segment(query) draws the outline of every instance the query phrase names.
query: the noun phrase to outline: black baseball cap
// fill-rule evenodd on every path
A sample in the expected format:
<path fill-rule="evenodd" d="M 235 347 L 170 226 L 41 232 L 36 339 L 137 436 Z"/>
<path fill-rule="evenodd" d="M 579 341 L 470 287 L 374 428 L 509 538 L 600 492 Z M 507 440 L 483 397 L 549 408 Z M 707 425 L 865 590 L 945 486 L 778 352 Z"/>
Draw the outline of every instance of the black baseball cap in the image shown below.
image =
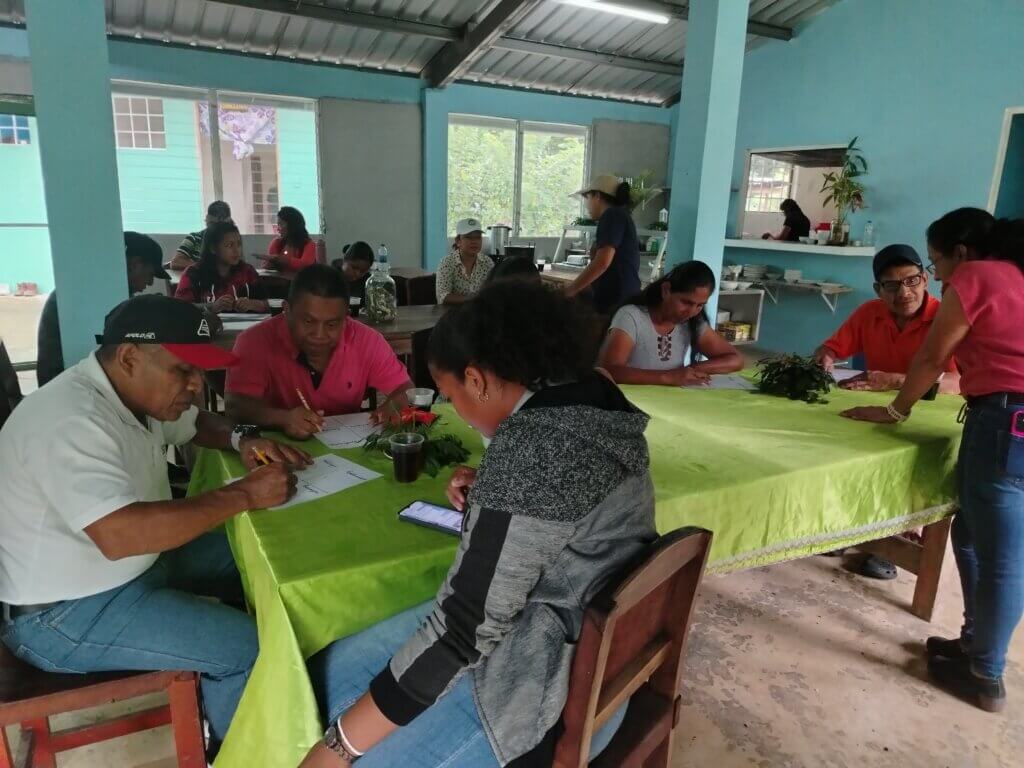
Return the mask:
<path fill-rule="evenodd" d="M 97 343 L 104 345 L 129 344 L 158 344 L 169 352 L 190 365 L 206 370 L 227 368 L 237 364 L 239 357 L 213 344 L 209 323 L 202 311 L 191 303 L 156 294 L 141 294 L 118 304 L 105 318 L 103 334 L 96 336 Z"/>
<path fill-rule="evenodd" d="M 125 255 L 126 260 L 134 258 L 140 259 L 152 267 L 154 278 L 167 280 L 171 278 L 162 265 L 163 257 L 162 249 L 154 239 L 146 235 L 132 231 L 124 232 Z"/>
<path fill-rule="evenodd" d="M 904 244 L 891 244 L 877 252 L 873 261 L 873 271 L 875 280 L 879 281 L 883 273 L 892 266 L 912 265 L 924 270 L 923 263 L 917 251 L 911 246 Z"/>

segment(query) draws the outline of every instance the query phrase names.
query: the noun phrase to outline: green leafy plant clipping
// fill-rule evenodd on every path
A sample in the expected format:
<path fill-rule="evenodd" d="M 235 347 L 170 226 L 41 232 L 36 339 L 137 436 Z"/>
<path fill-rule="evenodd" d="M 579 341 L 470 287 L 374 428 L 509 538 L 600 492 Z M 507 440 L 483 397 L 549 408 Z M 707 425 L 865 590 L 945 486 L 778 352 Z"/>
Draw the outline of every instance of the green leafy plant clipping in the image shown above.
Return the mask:
<path fill-rule="evenodd" d="M 363 444 L 364 450 L 382 452 L 387 448 L 391 437 L 396 434 L 406 432 L 414 432 L 424 436 L 424 456 L 423 471 L 431 477 L 435 477 L 441 468 L 464 462 L 470 455 L 460 439 L 452 434 L 432 435 L 433 428 L 438 422 L 438 415 L 431 413 L 418 411 L 410 407 L 406 407 L 397 412 L 389 423 L 380 432 L 370 435 Z"/>
<path fill-rule="evenodd" d="M 796 355 L 785 355 L 766 358 L 758 361 L 756 377 L 760 392 L 768 394 L 787 397 L 792 400 L 802 400 L 808 403 L 824 404 L 828 402 L 823 396 L 828 393 L 835 382 L 833 378 L 815 358 Z"/>

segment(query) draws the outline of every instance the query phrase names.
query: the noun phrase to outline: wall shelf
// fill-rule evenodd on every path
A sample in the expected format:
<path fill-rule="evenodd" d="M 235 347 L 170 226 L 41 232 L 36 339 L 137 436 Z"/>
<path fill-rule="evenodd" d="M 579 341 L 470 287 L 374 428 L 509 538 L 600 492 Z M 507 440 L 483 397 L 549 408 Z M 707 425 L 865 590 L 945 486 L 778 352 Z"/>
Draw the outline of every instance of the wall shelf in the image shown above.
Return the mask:
<path fill-rule="evenodd" d="M 726 238 L 724 242 L 725 248 L 740 248 L 765 251 L 788 252 L 803 254 L 824 255 L 850 257 L 873 257 L 877 251 L 874 247 L 832 246 L 813 245 L 796 242 L 787 242 L 771 240 L 753 239 L 737 239 Z"/>
<path fill-rule="evenodd" d="M 778 304 L 782 289 L 798 292 L 819 294 L 834 315 L 836 313 L 839 296 L 853 292 L 851 287 L 843 285 L 828 283 L 798 282 L 790 282 L 782 280 L 765 280 L 760 283 L 773 304 Z"/>

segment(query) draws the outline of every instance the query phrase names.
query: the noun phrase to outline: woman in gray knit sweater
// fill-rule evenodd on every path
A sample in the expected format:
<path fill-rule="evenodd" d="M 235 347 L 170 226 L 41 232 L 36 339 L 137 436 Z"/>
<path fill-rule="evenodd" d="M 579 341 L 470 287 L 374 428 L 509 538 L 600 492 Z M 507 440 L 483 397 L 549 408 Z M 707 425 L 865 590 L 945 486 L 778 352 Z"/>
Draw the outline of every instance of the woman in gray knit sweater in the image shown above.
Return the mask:
<path fill-rule="evenodd" d="M 648 449 L 643 433 L 649 418 L 633 406 L 610 380 L 591 368 L 596 346 L 590 319 L 570 300 L 533 282 L 498 282 L 446 315 L 437 326 L 430 341 L 429 360 L 435 381 L 463 419 L 492 440 L 477 471 L 460 468 L 449 494 L 465 514 L 461 541 L 452 566 L 435 599 L 333 644 L 310 660 L 311 676 L 327 718 L 328 732 L 302 763 L 304 768 L 345 766 L 356 756 L 361 767 L 445 768 L 549 765 L 585 607 L 604 583 L 656 538 Z M 593 737 L 592 756 L 607 745 L 624 715 L 624 708 Z"/>

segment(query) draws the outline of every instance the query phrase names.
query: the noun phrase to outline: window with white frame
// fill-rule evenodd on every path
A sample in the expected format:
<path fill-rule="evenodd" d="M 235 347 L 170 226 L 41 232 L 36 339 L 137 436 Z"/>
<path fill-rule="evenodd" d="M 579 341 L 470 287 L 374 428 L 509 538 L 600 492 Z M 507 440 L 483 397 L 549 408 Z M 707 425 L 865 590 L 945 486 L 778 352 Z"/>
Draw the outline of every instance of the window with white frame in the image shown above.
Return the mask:
<path fill-rule="evenodd" d="M 200 90 L 139 83 L 116 82 L 113 96 L 119 178 L 124 228 L 153 233 L 185 233 L 202 229 L 206 206 L 214 200 L 226 200 L 242 234 L 273 234 L 279 207 L 286 204 L 303 212 L 310 233 L 321 232 L 315 101 L 257 94 Z M 162 149 L 160 153 L 132 151 L 136 149 Z"/>
<path fill-rule="evenodd" d="M 28 116 L 9 114 L 0 114 L 0 144 L 31 144 L 31 139 Z"/>
<path fill-rule="evenodd" d="M 585 178 L 589 129 L 583 126 L 531 122 L 453 114 L 449 121 L 448 148 L 448 231 L 453 234 L 457 220 L 471 216 L 481 219 L 484 225 L 508 224 L 515 236 L 555 237 L 581 212 L 581 201 L 570 195 L 582 187 Z"/>
<path fill-rule="evenodd" d="M 116 141 L 116 147 L 123 149 L 166 149 L 166 142 L 163 99 L 114 95 L 113 101 Z"/>
<path fill-rule="evenodd" d="M 777 212 L 782 201 L 791 197 L 794 164 L 752 153 L 750 160 L 745 212 Z"/>

